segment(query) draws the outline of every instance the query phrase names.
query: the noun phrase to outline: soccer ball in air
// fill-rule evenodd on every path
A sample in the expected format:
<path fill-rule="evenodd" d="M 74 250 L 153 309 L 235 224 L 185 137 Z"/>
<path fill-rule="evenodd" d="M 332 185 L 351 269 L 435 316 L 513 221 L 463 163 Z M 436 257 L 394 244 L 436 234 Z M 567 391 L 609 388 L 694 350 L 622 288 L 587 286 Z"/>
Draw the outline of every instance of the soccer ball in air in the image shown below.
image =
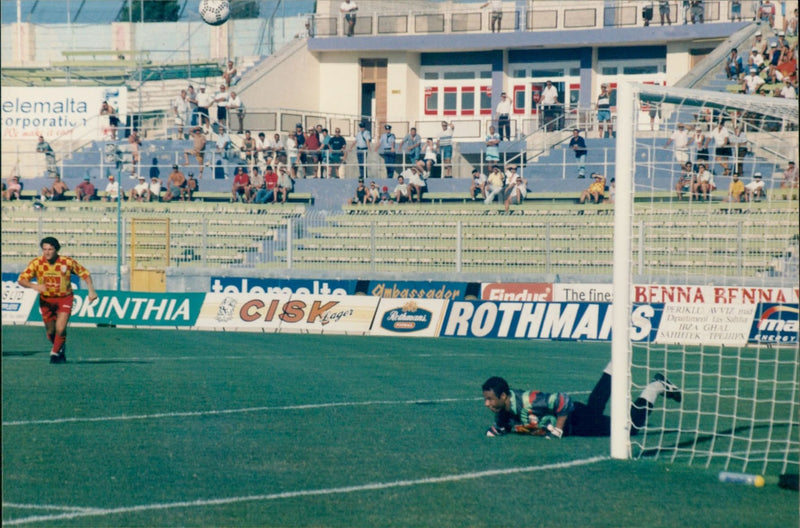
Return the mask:
<path fill-rule="evenodd" d="M 230 13 L 230 2 L 227 0 L 202 0 L 199 7 L 199 12 L 204 21 L 209 25 L 216 26 L 223 24 L 229 19 Z"/>

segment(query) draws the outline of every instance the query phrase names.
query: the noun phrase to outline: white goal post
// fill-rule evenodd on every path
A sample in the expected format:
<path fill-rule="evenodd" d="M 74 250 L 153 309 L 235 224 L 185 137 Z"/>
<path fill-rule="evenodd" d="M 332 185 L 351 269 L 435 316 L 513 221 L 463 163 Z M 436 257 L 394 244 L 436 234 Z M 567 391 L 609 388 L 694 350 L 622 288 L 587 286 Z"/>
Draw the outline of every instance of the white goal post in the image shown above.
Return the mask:
<path fill-rule="evenodd" d="M 757 473 L 798 472 L 800 401 L 798 334 L 798 189 L 783 179 L 790 162 L 798 163 L 798 109 L 797 100 L 623 83 L 618 87 L 615 186 L 611 424 L 610 456 L 619 459 L 644 456 Z M 682 388 L 682 402 L 657 398 L 645 428 L 632 435 L 631 408 L 632 398 L 660 373 Z M 668 141 L 679 126 L 710 140 L 685 146 L 679 141 Z M 729 138 L 723 146 L 720 139 L 719 122 Z M 737 179 L 748 187 L 739 200 Z"/>

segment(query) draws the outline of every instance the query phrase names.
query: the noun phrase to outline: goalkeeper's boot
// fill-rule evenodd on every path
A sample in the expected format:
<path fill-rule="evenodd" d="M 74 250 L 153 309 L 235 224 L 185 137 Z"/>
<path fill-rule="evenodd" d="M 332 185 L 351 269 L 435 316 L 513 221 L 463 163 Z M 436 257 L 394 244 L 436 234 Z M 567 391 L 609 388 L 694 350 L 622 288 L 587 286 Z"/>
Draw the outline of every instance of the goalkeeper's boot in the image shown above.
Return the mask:
<path fill-rule="evenodd" d="M 653 378 L 653 381 L 657 381 L 662 383 L 665 390 L 665 394 L 666 398 L 671 399 L 679 403 L 681 402 L 682 398 L 682 394 L 680 388 L 675 384 L 671 382 L 660 373 L 656 373 Z"/>
<path fill-rule="evenodd" d="M 64 354 L 63 353 L 53 354 L 51 352 L 50 357 L 50 363 L 53 364 L 59 364 L 66 363 L 66 358 Z"/>

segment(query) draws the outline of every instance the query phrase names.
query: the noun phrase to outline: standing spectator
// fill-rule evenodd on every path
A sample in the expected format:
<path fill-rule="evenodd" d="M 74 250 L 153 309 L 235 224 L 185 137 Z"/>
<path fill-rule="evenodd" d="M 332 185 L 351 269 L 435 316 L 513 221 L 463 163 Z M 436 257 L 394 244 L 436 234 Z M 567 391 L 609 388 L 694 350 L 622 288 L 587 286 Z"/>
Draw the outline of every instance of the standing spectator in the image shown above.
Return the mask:
<path fill-rule="evenodd" d="M 301 166 L 303 179 L 307 177 L 307 166 L 311 166 L 311 173 L 313 178 L 318 178 L 319 176 L 318 170 L 319 170 L 318 164 L 320 159 L 321 144 L 318 132 L 315 128 L 310 128 L 305 137 L 304 147 L 301 151 L 301 158 L 304 158 L 304 162 Z"/>
<path fill-rule="evenodd" d="M 688 161 L 681 167 L 681 173 L 675 188 L 678 200 L 682 200 L 683 192 L 691 192 L 697 183 L 695 174 L 692 170 L 692 163 Z"/>
<path fill-rule="evenodd" d="M 446 178 L 452 178 L 452 167 L 451 163 L 453 148 L 454 123 L 442 122 L 442 130 L 439 135 L 437 145 L 441 157 L 442 167 L 442 172 L 441 177 Z"/>
<path fill-rule="evenodd" d="M 206 86 L 201 86 L 197 95 L 197 101 L 198 125 L 203 127 L 207 134 L 210 128 L 210 109 L 214 102 L 214 97 L 206 93 Z"/>
<path fill-rule="evenodd" d="M 345 138 L 341 135 L 341 131 L 338 127 L 334 129 L 334 134 L 330 139 L 329 143 L 330 153 L 330 172 L 329 177 L 334 178 L 341 178 L 345 175 L 342 173 L 343 167 L 344 155 L 347 143 Z"/>
<path fill-rule="evenodd" d="M 157 202 L 161 201 L 161 197 L 162 183 L 158 176 L 151 176 L 149 186 L 149 201 Z"/>
<path fill-rule="evenodd" d="M 546 126 L 548 131 L 561 130 L 558 121 L 558 91 L 551 81 L 547 80 L 540 97 L 540 107 L 542 111 L 543 121 Z"/>
<path fill-rule="evenodd" d="M 263 132 L 259 132 L 255 141 L 255 158 L 257 165 L 259 162 L 259 153 L 265 165 L 269 165 L 272 164 L 272 155 L 270 147 L 270 141 L 266 139 L 266 134 Z"/>
<path fill-rule="evenodd" d="M 668 24 L 671 25 L 670 10 L 670 5 L 668 0 L 659 0 L 659 7 L 660 23 L 663 27 L 665 19 L 665 17 Z"/>
<path fill-rule="evenodd" d="M 281 194 L 281 203 L 285 203 L 290 192 L 293 192 L 293 183 L 294 183 L 285 166 L 281 165 L 278 172 L 277 190 L 274 196 L 274 202 L 277 202 L 277 195 Z"/>
<path fill-rule="evenodd" d="M 62 180 L 59 175 L 56 175 L 51 188 L 45 187 L 41 190 L 41 199 L 44 200 L 48 199 L 54 201 L 65 201 L 67 198 L 65 193 L 69 190 L 67 185 Z"/>
<path fill-rule="evenodd" d="M 605 186 L 605 177 L 598 173 L 592 173 L 592 177 L 594 180 L 587 189 L 583 191 L 579 199 L 579 204 L 584 204 L 588 198 L 594 203 L 599 204 L 604 200 Z"/>
<path fill-rule="evenodd" d="M 769 0 L 762 0 L 758 9 L 758 18 L 763 22 L 768 23 L 770 28 L 774 28 L 775 5 Z"/>
<path fill-rule="evenodd" d="M 245 133 L 240 150 L 244 155 L 244 159 L 249 166 L 251 166 L 255 163 L 256 157 L 256 142 L 254 138 L 252 138 L 250 129 L 244 132 Z"/>
<path fill-rule="evenodd" d="M 683 123 L 678 123 L 677 128 L 670 137 L 665 144 L 665 148 L 671 146 L 669 145 L 674 144 L 674 153 L 675 159 L 682 167 L 689 159 L 688 147 L 689 145 L 689 137 L 687 132 Z"/>
<path fill-rule="evenodd" d="M 612 135 L 611 107 L 611 102 L 610 95 L 608 91 L 608 85 L 604 83 L 601 86 L 601 91 L 597 101 L 597 116 L 599 133 L 601 138 L 613 136 Z M 604 134 L 603 125 L 604 121 L 606 124 L 606 129 Z"/>
<path fill-rule="evenodd" d="M 644 27 L 648 27 L 653 18 L 653 4 L 652 3 L 645 5 L 642 9 L 642 16 L 644 23 Z"/>
<path fill-rule="evenodd" d="M 393 193 L 394 197 L 396 203 L 404 203 L 410 201 L 410 191 L 408 186 L 405 182 L 404 178 L 402 175 L 398 177 L 397 184 L 394 189 Z"/>
<path fill-rule="evenodd" d="M 417 160 L 421 159 L 421 139 L 417 132 L 416 128 L 412 127 L 403 140 L 401 148 L 404 157 L 403 162 L 403 166 L 410 165 L 415 165 Z"/>
<path fill-rule="evenodd" d="M 230 87 L 233 84 L 235 84 L 234 81 L 237 75 L 237 70 L 235 65 L 233 61 L 228 60 L 225 72 L 223 72 L 223 78 L 225 82 L 226 86 Z"/>
<path fill-rule="evenodd" d="M 184 132 L 184 128 L 188 129 L 190 126 L 192 107 L 187 96 L 187 92 L 184 88 L 180 93 L 173 101 L 172 108 L 175 117 L 174 122 L 177 129 L 177 139 L 186 139 Z"/>
<path fill-rule="evenodd" d="M 359 205 L 366 204 L 369 192 L 366 188 L 363 180 L 359 178 L 357 186 L 354 197 L 348 200 L 348 204 L 353 205 Z"/>
<path fill-rule="evenodd" d="M 796 37 L 798 34 L 797 28 L 798 24 L 798 10 L 799 9 L 795 8 L 792 15 L 784 18 L 784 29 L 786 36 Z"/>
<path fill-rule="evenodd" d="M 66 343 L 67 329 L 73 306 L 73 294 L 71 280 L 72 273 L 78 276 L 86 283 L 88 291 L 85 301 L 89 306 L 98 298 L 90 273 L 74 259 L 59 255 L 60 243 L 56 238 L 47 236 L 40 241 L 42 256 L 31 261 L 19 277 L 17 282 L 21 287 L 33 289 L 39 293 L 39 306 L 42 319 L 44 323 L 47 336 L 52 345 L 50 353 L 50 363 L 66 363 Z"/>
<path fill-rule="evenodd" d="M 145 176 L 139 174 L 138 179 L 138 183 L 130 191 L 128 199 L 130 202 L 137 201 L 139 202 L 148 201 L 147 198 L 149 194 L 149 187 L 146 181 Z"/>
<path fill-rule="evenodd" d="M 476 200 L 479 197 L 484 200 L 486 199 L 486 189 L 487 177 L 479 171 L 477 169 L 473 169 L 472 174 L 473 179 L 471 186 L 470 193 L 472 200 Z"/>
<path fill-rule="evenodd" d="M 396 136 L 391 132 L 392 126 L 385 123 L 384 128 L 385 132 L 380 137 L 376 148 L 384 161 L 388 180 L 394 178 L 396 153 Z"/>
<path fill-rule="evenodd" d="M 188 172 L 188 178 L 185 185 L 182 190 L 181 200 L 186 201 L 192 201 L 195 192 L 199 191 L 199 184 L 195 177 L 193 172 Z"/>
<path fill-rule="evenodd" d="M 741 122 L 740 122 L 729 136 L 729 143 L 731 146 L 735 167 L 736 167 L 735 172 L 742 174 L 744 173 L 743 168 L 744 159 L 748 152 L 748 146 L 749 142 Z"/>
<path fill-rule="evenodd" d="M 158 159 L 157 157 L 153 157 L 151 163 L 151 165 L 149 171 L 149 175 L 150 179 L 154 178 L 159 178 L 160 176 L 160 170 L 158 166 Z"/>
<path fill-rule="evenodd" d="M 761 87 L 766 83 L 758 74 L 757 68 L 751 68 L 748 75 L 743 78 L 742 83 L 742 91 L 747 94 L 751 95 L 760 93 Z"/>
<path fill-rule="evenodd" d="M 495 132 L 495 127 L 490 125 L 488 134 L 486 137 L 485 161 L 489 164 L 493 164 L 500 161 L 499 146 L 501 139 L 498 133 Z"/>
<path fill-rule="evenodd" d="M 355 2 L 350 0 L 344 0 L 340 6 L 340 10 L 344 15 L 345 36 L 352 37 L 354 33 L 354 29 L 356 22 L 356 17 L 358 8 Z"/>
<path fill-rule="evenodd" d="M 249 202 L 250 198 L 250 192 L 251 188 L 250 183 L 250 178 L 240 165 L 236 169 L 232 185 L 231 203 L 240 200 L 243 202 Z"/>
<path fill-rule="evenodd" d="M 741 0 L 730 0 L 731 21 L 737 21 L 742 22 L 741 9 Z"/>
<path fill-rule="evenodd" d="M 108 175 L 108 183 L 105 189 L 103 197 L 103 201 L 116 201 L 120 199 L 120 189 L 119 182 L 117 182 L 114 175 Z"/>
<path fill-rule="evenodd" d="M 89 201 L 97 199 L 95 186 L 90 182 L 90 176 L 86 175 L 81 183 L 76 186 L 75 191 L 76 196 L 75 201 Z"/>
<path fill-rule="evenodd" d="M 738 203 L 742 201 L 744 197 L 745 193 L 745 186 L 743 182 L 739 179 L 739 173 L 733 173 L 732 180 L 729 186 L 729 190 L 728 195 L 725 201 Z"/>
<path fill-rule="evenodd" d="M 191 136 L 193 144 L 193 147 L 184 151 L 184 156 L 185 160 L 184 165 L 189 165 L 189 155 L 194 156 L 198 164 L 200 172 L 203 170 L 204 162 L 204 152 L 207 140 L 202 127 L 198 126 L 191 130 Z"/>
<path fill-rule="evenodd" d="M 322 161 L 319 173 L 320 178 L 327 177 L 330 173 L 330 143 L 331 137 L 327 128 L 323 128 L 320 130 L 321 160 Z"/>
<path fill-rule="evenodd" d="M 715 156 L 714 164 L 718 164 L 724 168 L 728 168 L 728 160 L 732 154 L 729 139 L 730 134 L 728 130 L 725 126 L 724 121 L 720 119 L 716 128 L 710 132 L 709 136 L 714 142 L 715 148 L 714 152 Z"/>
<path fill-rule="evenodd" d="M 287 137 L 285 145 L 288 165 L 290 171 L 293 176 L 296 176 L 296 167 L 298 159 L 298 146 L 296 133 L 290 132 Z"/>
<path fill-rule="evenodd" d="M 753 174 L 753 180 L 749 183 L 745 185 L 745 201 L 757 201 L 764 196 L 765 191 L 764 190 L 765 185 L 762 179 L 762 175 L 759 171 Z"/>
<path fill-rule="evenodd" d="M 186 182 L 186 177 L 179 169 L 177 165 L 173 165 L 173 171 L 169 176 L 167 182 L 167 191 L 163 199 L 164 202 L 169 202 L 181 198 Z"/>
<path fill-rule="evenodd" d="M 140 153 L 141 139 L 136 128 L 133 128 L 129 136 L 128 140 L 130 147 L 132 159 L 131 176 L 135 175 L 140 162 Z"/>
<path fill-rule="evenodd" d="M 729 80 L 738 81 L 740 76 L 745 70 L 743 60 L 738 54 L 737 47 L 730 50 L 730 54 L 726 62 L 726 75 Z"/>
<path fill-rule="evenodd" d="M 244 103 L 235 91 L 231 90 L 227 103 L 227 112 L 230 114 L 235 114 L 238 121 L 238 134 L 242 134 L 244 126 L 245 108 Z"/>
<path fill-rule="evenodd" d="M 690 9 L 692 24 L 701 23 L 701 25 L 704 21 L 704 15 L 705 9 L 703 0 L 691 0 L 690 5 Z"/>
<path fill-rule="evenodd" d="M 498 124 L 498 129 L 501 141 L 505 138 L 505 140 L 510 140 L 510 118 L 513 108 L 511 103 L 507 96 L 506 91 L 501 94 L 501 99 L 496 108 L 496 117 Z"/>
<path fill-rule="evenodd" d="M 694 129 L 694 134 L 689 142 L 694 151 L 693 160 L 695 167 L 698 163 L 703 162 L 708 163 L 709 157 L 708 144 L 710 140 L 703 131 L 701 126 L 697 125 Z"/>
<path fill-rule="evenodd" d="M 587 152 L 586 144 L 578 129 L 573 129 L 573 135 L 569 142 L 569 146 L 574 152 L 578 166 L 578 178 L 585 178 L 585 168 Z"/>
<path fill-rule="evenodd" d="M 503 0 L 489 0 L 481 6 L 481 10 L 482 9 L 490 5 L 491 19 L 490 18 L 491 31 L 492 33 L 501 31 L 502 21 L 502 14 L 503 16 L 502 8 Z"/>
<path fill-rule="evenodd" d="M 798 172 L 794 161 L 789 161 L 786 169 L 783 174 L 783 179 L 779 187 L 783 190 L 783 199 L 792 199 L 796 197 L 799 182 L 798 177 Z"/>
<path fill-rule="evenodd" d="M 190 120 L 189 126 L 193 127 L 198 125 L 198 103 L 197 99 L 198 95 L 193 86 L 189 85 L 187 89 L 187 101 L 189 102 L 191 115 Z"/>
<path fill-rule="evenodd" d="M 527 192 L 526 181 L 521 177 L 523 176 L 517 174 L 510 182 L 505 193 L 504 208 L 506 213 L 508 213 L 511 204 L 520 204 L 525 200 Z"/>
<path fill-rule="evenodd" d="M 112 140 L 116 140 L 117 136 L 117 131 L 119 127 L 119 119 L 117 115 L 116 111 L 113 106 L 108 103 L 107 101 L 103 101 L 101 105 L 100 116 L 107 116 L 108 122 L 108 132 Z"/>
<path fill-rule="evenodd" d="M 20 199 L 23 187 L 19 177 L 20 176 L 14 175 L 9 178 L 8 183 L 7 183 L 3 192 L 3 199 L 5 200 Z"/>
<path fill-rule="evenodd" d="M 700 197 L 698 193 L 707 201 L 710 199 L 710 193 L 716 189 L 714 178 L 714 174 L 709 170 L 706 170 L 705 164 L 699 164 L 698 167 L 697 181 L 693 193 L 693 197 L 698 200 Z"/>
<path fill-rule="evenodd" d="M 56 166 L 56 160 L 54 152 L 49 143 L 45 141 L 43 136 L 39 135 L 36 152 L 45 154 L 46 170 L 48 176 L 55 176 L 59 174 Z"/>
<path fill-rule="evenodd" d="M 486 191 L 486 196 L 484 203 L 487 205 L 491 204 L 494 200 L 505 188 L 505 176 L 499 168 L 495 166 L 491 171 L 488 177 L 487 184 L 485 187 Z"/>
<path fill-rule="evenodd" d="M 654 132 L 654 127 L 656 116 L 660 121 L 662 116 L 661 113 L 661 107 L 660 103 L 654 102 L 650 102 L 648 112 L 650 120 L 650 130 Z"/>
<path fill-rule="evenodd" d="M 230 94 L 227 92 L 227 88 L 225 84 L 221 84 L 218 91 L 213 98 L 213 103 L 217 106 L 216 121 L 218 124 L 228 126 L 227 111 L 228 102 Z"/>
<path fill-rule="evenodd" d="M 367 157 L 370 146 L 372 140 L 370 132 L 366 128 L 366 123 L 363 121 L 359 123 L 359 130 L 356 134 L 355 140 L 348 150 L 356 149 L 357 158 L 359 169 L 359 175 L 361 179 L 365 179 L 368 172 L 366 166 Z"/>

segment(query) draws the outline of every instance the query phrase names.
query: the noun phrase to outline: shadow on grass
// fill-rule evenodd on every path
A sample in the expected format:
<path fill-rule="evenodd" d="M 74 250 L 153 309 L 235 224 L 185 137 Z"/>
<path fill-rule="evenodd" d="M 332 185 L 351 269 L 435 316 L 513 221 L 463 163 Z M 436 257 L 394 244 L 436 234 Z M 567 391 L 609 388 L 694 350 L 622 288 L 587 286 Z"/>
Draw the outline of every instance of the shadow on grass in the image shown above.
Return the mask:
<path fill-rule="evenodd" d="M 763 429 L 774 429 L 778 427 L 789 427 L 791 424 L 778 422 L 771 424 L 766 424 L 754 426 L 749 425 L 745 425 L 720 431 L 715 434 L 710 434 L 700 435 L 693 439 L 683 441 L 678 443 L 642 450 L 640 456 L 645 457 L 654 457 L 659 455 L 664 452 L 670 452 L 679 449 L 689 447 L 695 445 L 712 442 L 720 436 L 728 436 L 750 430 Z M 668 432 L 680 433 L 679 429 Z"/>

